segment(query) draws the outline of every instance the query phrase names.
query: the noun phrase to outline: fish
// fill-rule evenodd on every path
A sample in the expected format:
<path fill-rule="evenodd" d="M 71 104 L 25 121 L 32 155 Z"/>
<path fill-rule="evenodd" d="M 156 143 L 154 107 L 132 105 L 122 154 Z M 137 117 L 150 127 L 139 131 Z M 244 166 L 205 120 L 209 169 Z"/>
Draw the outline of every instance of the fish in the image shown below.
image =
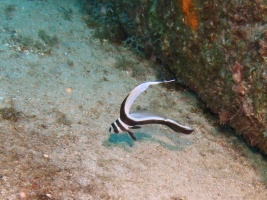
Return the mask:
<path fill-rule="evenodd" d="M 130 113 L 130 109 L 136 98 L 150 86 L 159 84 L 163 83 L 167 83 L 176 81 L 175 79 L 170 80 L 156 81 L 145 82 L 141 84 L 136 87 L 126 96 L 121 105 L 120 110 L 120 115 L 118 119 L 112 123 L 109 129 L 109 133 L 128 133 L 132 140 L 137 140 L 131 129 L 138 129 L 147 124 L 159 124 L 164 125 L 170 128 L 176 132 L 180 132 L 184 134 L 189 134 L 193 132 L 193 130 L 190 126 L 183 125 L 174 120 L 168 118 L 162 114 L 152 111 L 141 111 Z"/>

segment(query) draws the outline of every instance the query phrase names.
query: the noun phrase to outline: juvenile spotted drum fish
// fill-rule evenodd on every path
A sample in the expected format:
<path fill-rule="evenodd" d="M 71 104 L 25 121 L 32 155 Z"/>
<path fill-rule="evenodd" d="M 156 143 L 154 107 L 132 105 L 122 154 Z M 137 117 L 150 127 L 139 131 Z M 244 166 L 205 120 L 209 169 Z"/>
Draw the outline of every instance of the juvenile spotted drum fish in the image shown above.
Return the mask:
<path fill-rule="evenodd" d="M 140 112 L 136 112 L 130 113 L 130 109 L 133 103 L 138 96 L 147 89 L 150 85 L 154 85 L 162 83 L 174 82 L 175 80 L 174 78 L 173 80 L 163 81 L 145 82 L 139 85 L 132 90 L 126 97 L 122 103 L 120 109 L 120 116 L 116 121 L 112 123 L 110 129 L 109 127 L 109 132 L 112 133 L 118 133 L 127 132 L 132 139 L 136 141 L 136 138 L 133 132 L 129 129 L 136 129 L 141 128 L 142 125 L 151 124 L 160 124 L 165 125 L 172 129 L 172 130 L 176 132 L 180 132 L 184 134 L 190 134 L 193 130 L 192 128 L 184 125 L 182 125 L 175 121 L 171 119 L 169 119 L 162 115 L 154 112 L 144 111 Z"/>

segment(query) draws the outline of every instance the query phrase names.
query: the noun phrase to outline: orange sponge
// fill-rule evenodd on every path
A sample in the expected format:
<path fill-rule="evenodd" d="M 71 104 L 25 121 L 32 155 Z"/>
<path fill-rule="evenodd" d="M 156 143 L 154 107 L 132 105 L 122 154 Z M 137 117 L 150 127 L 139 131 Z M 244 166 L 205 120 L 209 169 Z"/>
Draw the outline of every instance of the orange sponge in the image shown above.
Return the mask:
<path fill-rule="evenodd" d="M 185 16 L 184 19 L 185 17 L 185 23 L 189 26 L 190 26 L 192 30 L 196 30 L 198 27 L 198 19 L 195 9 L 195 7 L 191 0 L 181 0 L 182 10 Z"/>

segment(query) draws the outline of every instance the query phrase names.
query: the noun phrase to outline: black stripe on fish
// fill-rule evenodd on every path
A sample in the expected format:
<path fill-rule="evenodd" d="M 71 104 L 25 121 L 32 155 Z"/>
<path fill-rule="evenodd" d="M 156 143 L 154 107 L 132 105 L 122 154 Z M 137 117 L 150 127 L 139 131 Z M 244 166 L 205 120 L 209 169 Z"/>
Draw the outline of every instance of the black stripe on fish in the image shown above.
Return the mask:
<path fill-rule="evenodd" d="M 113 129 L 115 133 L 119 133 L 119 131 L 116 125 L 114 124 L 116 123 L 113 123 L 111 124 Z M 110 127 L 110 131 L 111 133 L 111 129 Z"/>
<path fill-rule="evenodd" d="M 146 112 L 130 113 L 130 108 L 133 103 L 137 97 L 151 85 L 153 85 L 163 83 L 172 82 L 176 80 L 174 78 L 173 80 L 165 81 L 146 82 L 139 85 L 135 88 L 128 94 L 124 100 L 121 105 L 120 112 L 120 118 L 119 118 L 114 122 L 112 124 L 113 131 L 116 133 L 121 132 L 128 132 L 129 136 L 133 139 L 135 140 L 134 134 L 128 129 L 131 129 L 140 128 L 140 125 L 153 124 L 160 124 L 165 125 L 172 129 L 172 130 L 176 132 L 180 132 L 186 134 L 190 134 L 193 130 L 193 129 L 187 126 L 182 125 L 175 121 L 167 118 L 158 114 L 155 114 L 150 112 Z M 110 132 L 112 132 L 112 130 L 110 127 Z"/>
<path fill-rule="evenodd" d="M 126 127 L 123 126 L 119 119 L 118 120 L 117 118 L 116 123 L 120 129 L 121 130 L 125 132 L 127 132 L 127 131 Z"/>

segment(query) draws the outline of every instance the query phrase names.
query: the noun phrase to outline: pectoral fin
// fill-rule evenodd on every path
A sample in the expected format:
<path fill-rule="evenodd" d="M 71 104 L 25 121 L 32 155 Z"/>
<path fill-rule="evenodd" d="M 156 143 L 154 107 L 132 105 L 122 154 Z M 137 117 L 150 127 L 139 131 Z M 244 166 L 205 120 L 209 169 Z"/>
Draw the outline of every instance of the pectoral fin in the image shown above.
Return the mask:
<path fill-rule="evenodd" d="M 135 126 L 131 127 L 131 129 L 140 129 L 142 127 L 140 126 Z"/>

